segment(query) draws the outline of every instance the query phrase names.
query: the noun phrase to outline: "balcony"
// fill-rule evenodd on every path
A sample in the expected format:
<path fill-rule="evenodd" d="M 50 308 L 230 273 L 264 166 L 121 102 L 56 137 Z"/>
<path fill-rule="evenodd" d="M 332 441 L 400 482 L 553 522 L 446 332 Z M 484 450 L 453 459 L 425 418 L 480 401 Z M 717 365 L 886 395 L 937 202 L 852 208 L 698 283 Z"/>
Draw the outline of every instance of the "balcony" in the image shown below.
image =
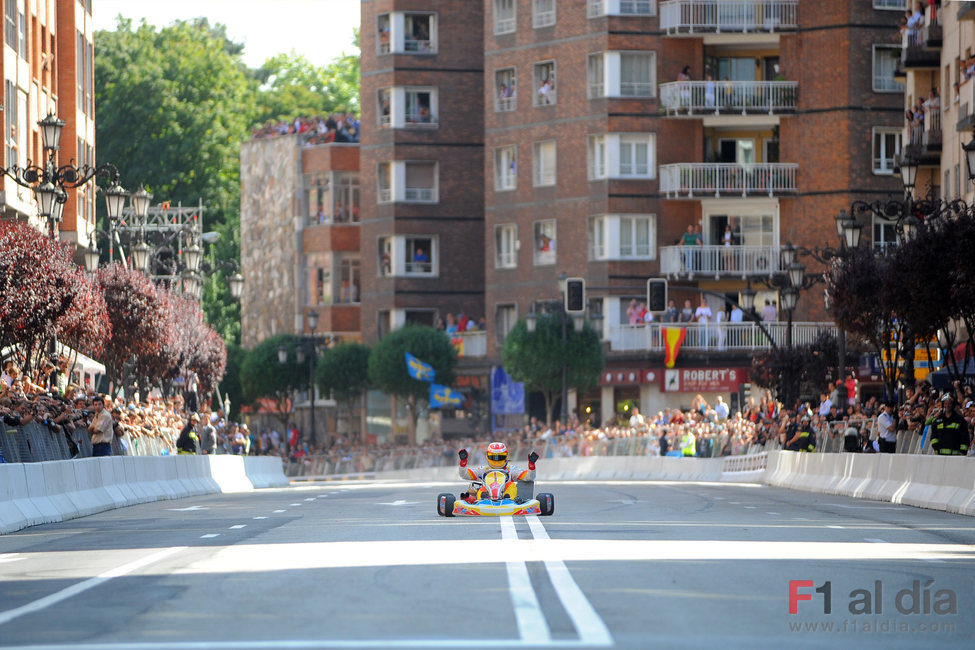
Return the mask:
<path fill-rule="evenodd" d="M 747 34 L 752 33 L 772 33 L 797 30 L 798 25 L 797 14 L 798 0 L 668 0 L 660 3 L 660 27 L 669 35 L 691 35 L 713 33 Z"/>
<path fill-rule="evenodd" d="M 660 273 L 673 278 L 684 276 L 688 277 L 701 276 L 712 277 L 716 279 L 723 277 L 741 277 L 770 275 L 780 271 L 779 246 L 724 246 L 716 245 L 694 246 L 678 246 L 660 246 Z"/>
<path fill-rule="evenodd" d="M 766 322 L 761 324 L 769 336 L 765 335 L 757 323 L 751 322 L 740 323 L 704 324 L 695 323 L 673 324 L 620 325 L 609 329 L 608 338 L 611 352 L 664 352 L 664 344 L 662 332 L 663 327 L 682 327 L 688 330 L 681 349 L 715 352 L 725 352 L 762 350 L 772 348 L 769 335 L 778 347 L 786 346 L 788 322 Z M 821 333 L 828 332 L 836 334 L 835 324 L 831 322 L 794 322 L 792 326 L 792 342 L 795 346 L 814 342 Z"/>
<path fill-rule="evenodd" d="M 942 145 L 941 118 L 940 107 L 926 112 L 924 123 L 920 125 L 909 125 L 907 134 L 905 152 L 905 156 L 912 158 L 920 164 L 925 166 L 930 165 L 940 166 Z"/>
<path fill-rule="evenodd" d="M 907 30 L 902 40 L 901 64 L 904 70 L 911 69 L 940 69 L 941 26 L 935 23 L 926 23 L 913 30 Z"/>
<path fill-rule="evenodd" d="M 795 194 L 798 163 L 757 163 L 753 164 L 731 163 L 680 163 L 660 166 L 660 189 L 669 199 L 695 199 L 715 197 L 772 197 Z"/>
<path fill-rule="evenodd" d="M 975 129 L 975 80 L 971 79 L 962 82 L 958 90 L 958 110 L 959 120 L 956 125 L 956 131 L 960 132 Z"/>
<path fill-rule="evenodd" d="M 621 16 L 652 16 L 656 15 L 656 0 L 588 0 L 587 7 L 587 14 L 590 19 L 608 15 Z"/>
<path fill-rule="evenodd" d="M 474 331 L 456 332 L 450 335 L 452 345 L 457 349 L 459 358 L 482 357 L 487 357 L 487 339 L 486 332 L 482 330 L 476 330 Z"/>
<path fill-rule="evenodd" d="M 964 0 L 956 3 L 958 7 L 957 10 L 957 21 L 968 20 L 975 20 L 975 2 L 966 0 Z"/>
<path fill-rule="evenodd" d="M 738 115 L 763 114 L 774 115 L 793 112 L 797 109 L 798 83 L 787 81 L 722 81 L 718 82 L 693 81 L 689 82 L 672 82 L 660 84 L 661 105 L 666 109 L 668 116 L 685 117 L 698 117 L 710 115 Z"/>

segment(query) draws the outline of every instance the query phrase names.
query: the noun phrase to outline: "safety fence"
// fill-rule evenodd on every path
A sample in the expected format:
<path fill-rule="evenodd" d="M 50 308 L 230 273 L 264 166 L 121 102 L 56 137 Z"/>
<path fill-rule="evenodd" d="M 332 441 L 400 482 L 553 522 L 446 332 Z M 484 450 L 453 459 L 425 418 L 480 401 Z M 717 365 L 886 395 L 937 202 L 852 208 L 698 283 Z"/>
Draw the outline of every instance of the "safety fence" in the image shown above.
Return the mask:
<path fill-rule="evenodd" d="M 0 425 L 0 462 L 13 463 L 26 463 L 92 457 L 91 437 L 85 429 L 77 429 L 72 432 L 56 430 L 36 422 L 32 422 L 25 425 L 10 428 Z M 170 447 L 161 439 L 154 437 L 130 437 L 120 438 L 116 436 L 112 443 L 113 456 L 151 456 L 168 455 Z"/>

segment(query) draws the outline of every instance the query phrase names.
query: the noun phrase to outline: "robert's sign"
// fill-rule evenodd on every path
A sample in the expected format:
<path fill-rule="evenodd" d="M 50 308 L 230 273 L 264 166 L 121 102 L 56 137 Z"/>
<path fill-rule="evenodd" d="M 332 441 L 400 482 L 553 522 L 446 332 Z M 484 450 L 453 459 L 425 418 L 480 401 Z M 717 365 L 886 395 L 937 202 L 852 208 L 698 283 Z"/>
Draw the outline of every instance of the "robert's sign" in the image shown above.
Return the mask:
<path fill-rule="evenodd" d="M 734 392 L 738 391 L 740 384 L 747 381 L 747 370 L 743 368 L 677 368 L 663 370 L 662 392 L 691 392 L 695 393 L 712 392 Z"/>

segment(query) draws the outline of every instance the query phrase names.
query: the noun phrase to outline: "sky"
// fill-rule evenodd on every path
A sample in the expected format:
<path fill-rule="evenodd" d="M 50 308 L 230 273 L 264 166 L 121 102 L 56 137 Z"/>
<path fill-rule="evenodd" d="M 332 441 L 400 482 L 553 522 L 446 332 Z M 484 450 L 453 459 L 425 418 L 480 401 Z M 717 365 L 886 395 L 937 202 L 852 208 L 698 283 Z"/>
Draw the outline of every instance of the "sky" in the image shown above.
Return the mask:
<path fill-rule="evenodd" d="M 243 60 L 248 67 L 257 68 L 270 56 L 295 50 L 314 65 L 323 66 L 345 52 L 353 52 L 352 38 L 353 28 L 359 26 L 360 6 L 359 0 L 93 0 L 93 19 L 95 29 L 114 30 L 118 14 L 131 18 L 136 26 L 143 18 L 156 27 L 166 26 L 176 20 L 205 17 L 212 23 L 223 23 L 231 40 L 244 44 Z"/>

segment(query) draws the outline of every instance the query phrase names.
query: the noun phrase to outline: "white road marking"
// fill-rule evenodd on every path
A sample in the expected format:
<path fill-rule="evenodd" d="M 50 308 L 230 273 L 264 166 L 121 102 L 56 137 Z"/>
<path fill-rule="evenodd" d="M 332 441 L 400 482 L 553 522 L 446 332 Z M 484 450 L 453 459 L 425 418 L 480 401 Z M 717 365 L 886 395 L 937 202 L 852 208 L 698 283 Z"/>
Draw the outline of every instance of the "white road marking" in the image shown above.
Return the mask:
<path fill-rule="evenodd" d="M 613 640 L 607 627 L 572 577 L 564 562 L 544 552 L 544 562 L 554 588 L 566 612 L 572 621 L 582 643 L 601 646 L 613 646 Z M 526 519 L 535 541 L 546 543 L 552 541 L 538 517 L 530 514 Z"/>
<path fill-rule="evenodd" d="M 305 502 L 311 502 L 315 500 L 315 498 L 313 497 L 309 498 L 304 499 Z"/>
<path fill-rule="evenodd" d="M 265 516 L 256 516 L 252 518 L 255 520 L 263 520 L 268 518 Z"/>
<path fill-rule="evenodd" d="M 220 534 L 205 534 L 201 536 L 201 539 L 214 538 L 220 536 Z"/>
<path fill-rule="evenodd" d="M 768 515 L 775 516 L 781 516 L 780 513 L 776 512 L 766 511 L 767 516 Z"/>
<path fill-rule="evenodd" d="M 0 554 L 0 564 L 18 561 L 26 559 L 26 557 L 18 554 Z"/>
<path fill-rule="evenodd" d="M 174 509 L 166 509 L 170 511 L 184 512 L 202 510 L 210 509 L 202 506 L 189 506 L 189 507 Z"/>
<path fill-rule="evenodd" d="M 839 525 L 828 525 L 825 527 L 829 528 L 834 529 L 844 529 L 844 527 Z"/>
<path fill-rule="evenodd" d="M 272 512 L 276 514 L 279 513 L 283 513 L 287 511 L 286 509 L 277 509 L 279 510 L 275 510 Z"/>
<path fill-rule="evenodd" d="M 531 644 L 546 643 L 551 642 L 551 633 L 530 580 L 526 562 L 519 560 L 507 560 L 506 567 L 510 594 L 521 640 Z M 500 517 L 502 540 L 505 545 L 518 541 L 517 533 L 511 516 Z M 513 551 L 510 557 L 518 557 L 517 551 Z"/>
<path fill-rule="evenodd" d="M 758 507 L 754 506 L 744 506 L 744 508 L 749 509 L 755 509 Z"/>
<path fill-rule="evenodd" d="M 793 517 L 792 520 L 797 521 L 809 521 L 809 519 L 801 517 Z"/>
<path fill-rule="evenodd" d="M 334 640 L 287 640 L 180 642 L 145 642 L 54 645 L 4 646 L 5 650 L 207 650 L 313 650 L 321 648 L 446 648 L 471 647 L 521 648 L 536 647 L 571 648 L 589 648 L 592 644 L 566 639 L 551 640 L 546 643 L 526 643 L 520 639 L 487 639 L 465 638 L 449 639 L 439 638 L 435 639 L 418 639 Z"/>
<path fill-rule="evenodd" d="M 230 530 L 241 529 L 247 526 L 244 524 L 240 524 L 238 525 L 233 525 L 230 527 L 229 528 Z"/>
<path fill-rule="evenodd" d="M 402 506 L 403 505 L 414 505 L 420 502 L 412 502 L 400 499 L 393 502 L 385 502 L 377 503 L 377 505 Z"/>
<path fill-rule="evenodd" d="M 291 507 L 299 507 L 303 504 L 301 503 L 292 503 L 288 505 Z"/>
<path fill-rule="evenodd" d="M 728 503 L 731 505 L 740 505 L 740 502 L 729 501 Z"/>
<path fill-rule="evenodd" d="M 888 506 L 878 505 L 856 505 L 834 504 L 823 504 L 826 505 L 831 505 L 832 507 L 836 507 L 848 509 L 870 509 L 893 510 L 908 510 L 909 508 L 898 506 L 886 505 Z"/>
<path fill-rule="evenodd" d="M 185 545 L 163 549 L 152 554 L 103 573 L 17 608 L 0 612 L 0 625 L 5 624 L 21 616 L 42 610 L 97 586 L 113 578 L 120 577 L 186 549 Z"/>

